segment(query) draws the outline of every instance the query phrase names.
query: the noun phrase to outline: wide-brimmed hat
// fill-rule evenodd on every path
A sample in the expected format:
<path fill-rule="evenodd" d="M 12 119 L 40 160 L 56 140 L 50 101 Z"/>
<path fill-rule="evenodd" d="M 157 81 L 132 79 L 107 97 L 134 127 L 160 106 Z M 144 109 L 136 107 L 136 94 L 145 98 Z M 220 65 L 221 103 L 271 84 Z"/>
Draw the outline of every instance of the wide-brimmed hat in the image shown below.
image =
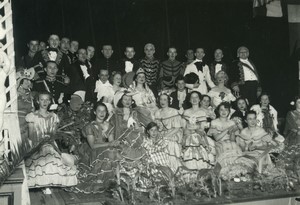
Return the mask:
<path fill-rule="evenodd" d="M 33 79 L 35 75 L 35 71 L 34 68 L 30 68 L 28 69 L 22 69 L 16 72 L 17 87 L 21 86 L 20 85 L 21 80 L 24 79 L 32 80 Z"/>

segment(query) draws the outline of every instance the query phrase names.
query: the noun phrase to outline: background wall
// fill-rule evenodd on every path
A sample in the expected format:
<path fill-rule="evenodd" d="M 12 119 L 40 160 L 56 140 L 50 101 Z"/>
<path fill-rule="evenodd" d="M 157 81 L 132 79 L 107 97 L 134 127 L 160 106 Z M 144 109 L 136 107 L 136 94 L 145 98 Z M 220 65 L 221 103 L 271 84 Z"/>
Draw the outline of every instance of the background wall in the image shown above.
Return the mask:
<path fill-rule="evenodd" d="M 111 43 L 115 49 L 114 57 L 118 59 L 123 56 L 124 47 L 129 44 L 135 46 L 138 58 L 143 57 L 143 47 L 145 43 L 152 42 L 156 47 L 156 58 L 165 59 L 167 47 L 171 45 L 178 48 L 179 59 L 184 60 L 185 49 L 189 48 L 204 47 L 206 51 L 206 60 L 210 61 L 213 56 L 213 50 L 218 47 L 224 50 L 226 61 L 231 62 L 236 56 L 236 50 L 241 44 L 250 48 L 250 56 L 256 63 L 261 75 L 263 88 L 272 95 L 272 103 L 280 112 L 283 117 L 289 108 L 288 104 L 297 92 L 298 69 L 290 64 L 288 23 L 286 17 L 280 18 L 252 17 L 252 0 L 135 0 L 13 0 L 15 40 L 17 58 L 26 52 L 26 42 L 33 37 L 45 41 L 51 33 L 56 33 L 62 36 L 67 36 L 73 39 L 78 39 L 81 44 L 80 47 L 85 47 L 90 44 L 95 46 L 99 54 L 102 43 Z"/>

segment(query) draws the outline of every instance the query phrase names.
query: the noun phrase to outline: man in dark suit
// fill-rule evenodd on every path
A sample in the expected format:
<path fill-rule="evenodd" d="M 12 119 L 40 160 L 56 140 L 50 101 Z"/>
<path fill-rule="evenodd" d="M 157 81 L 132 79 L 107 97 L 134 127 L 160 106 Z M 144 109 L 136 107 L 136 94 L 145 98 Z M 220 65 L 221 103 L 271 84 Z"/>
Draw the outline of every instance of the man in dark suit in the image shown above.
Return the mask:
<path fill-rule="evenodd" d="M 214 60 L 209 66 L 210 74 L 211 78 L 214 83 L 216 82 L 215 79 L 215 75 L 220 71 L 225 71 L 223 72 L 227 73 L 227 65 L 222 60 L 224 56 L 223 53 L 224 52 L 220 49 L 216 49 L 214 53 Z"/>
<path fill-rule="evenodd" d="M 187 100 L 188 93 L 188 89 L 186 87 L 185 89 L 185 84 L 184 77 L 181 75 L 179 75 L 176 79 L 176 91 L 172 92 L 170 95 L 172 102 L 170 107 L 174 108 L 178 110 L 187 109 L 188 105 Z"/>
<path fill-rule="evenodd" d="M 70 80 L 69 91 L 69 95 L 73 93 L 78 90 L 82 90 L 86 91 L 85 101 L 89 101 L 92 102 L 95 100 L 95 96 L 94 92 L 95 88 L 95 80 L 92 74 L 92 69 L 91 65 L 87 60 L 87 50 L 82 48 L 78 50 L 78 56 L 77 54 L 78 59 L 76 62 L 71 65 Z"/>
<path fill-rule="evenodd" d="M 231 87 L 236 97 L 240 96 L 245 98 L 248 100 L 249 106 L 251 106 L 256 103 L 257 98 L 261 93 L 260 81 L 258 73 L 256 68 L 253 62 L 248 59 L 249 55 L 249 49 L 243 46 L 238 48 L 237 53 L 238 60 L 233 62 L 233 66 L 232 64 L 229 74 L 229 75 L 231 79 Z"/>

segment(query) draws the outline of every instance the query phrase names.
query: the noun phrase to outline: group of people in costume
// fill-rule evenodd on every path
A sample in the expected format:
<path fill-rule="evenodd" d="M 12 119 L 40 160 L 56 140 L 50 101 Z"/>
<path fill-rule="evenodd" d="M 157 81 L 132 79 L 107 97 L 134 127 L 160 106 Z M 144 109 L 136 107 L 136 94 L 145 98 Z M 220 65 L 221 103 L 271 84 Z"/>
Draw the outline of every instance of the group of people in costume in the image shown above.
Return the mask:
<path fill-rule="evenodd" d="M 168 50 L 169 59 L 161 63 L 154 58 L 155 48 L 153 44 L 145 44 L 145 58 L 140 61 L 134 59 L 135 52 L 133 47 L 126 47 L 125 54 L 126 58 L 115 63 L 111 58 L 113 51 L 111 45 L 104 45 L 102 51 L 104 58 L 92 61 L 95 48 L 89 45 L 87 49 L 78 49 L 70 48 L 70 40 L 64 37 L 61 42 L 56 34 L 49 37 L 49 47 L 38 51 L 38 42 L 30 42 L 28 55 L 33 53 L 30 44 L 34 43 L 36 52 L 32 59 L 41 67 L 35 67 L 35 63 L 30 64 L 31 67 L 23 67 L 30 62 L 30 58 L 22 58 L 27 59 L 19 70 L 18 88 L 19 120 L 22 132 L 22 138 L 30 143 L 33 149 L 25 160 L 29 188 L 43 188 L 44 194 L 51 194 L 51 187 L 64 187 L 67 191 L 87 193 L 100 193 L 110 190 L 113 184 L 119 184 L 124 180 L 133 181 L 136 191 L 147 191 L 161 176 L 160 169 L 167 169 L 175 175 L 180 183 L 189 183 L 195 181 L 199 170 L 220 167 L 220 176 L 223 180 L 248 181 L 250 173 L 257 172 L 262 173 L 266 169 L 274 166 L 270 156 L 274 153 L 278 153 L 286 147 L 300 142 L 300 98 L 296 98 L 294 103 L 295 109 L 288 113 L 283 137 L 279 132 L 278 127 L 277 110 L 271 105 L 269 94 L 261 91 L 259 75 L 256 68 L 252 62 L 248 60 L 249 50 L 245 47 L 240 47 L 237 52 L 238 60 L 228 67 L 222 60 L 223 54 L 221 49 L 216 49 L 214 54 L 215 60 L 209 66 L 203 62 L 205 50 L 198 47 L 192 55 L 187 51 L 188 62 L 184 63 L 176 60 L 177 50 L 173 47 Z"/>

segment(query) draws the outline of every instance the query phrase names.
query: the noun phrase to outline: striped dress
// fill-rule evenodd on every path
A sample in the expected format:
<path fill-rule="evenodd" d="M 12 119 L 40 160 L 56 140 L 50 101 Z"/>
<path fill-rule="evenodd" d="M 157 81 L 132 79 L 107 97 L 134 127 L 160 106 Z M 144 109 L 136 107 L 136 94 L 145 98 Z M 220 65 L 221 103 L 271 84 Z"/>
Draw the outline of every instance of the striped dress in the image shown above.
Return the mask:
<path fill-rule="evenodd" d="M 67 186 L 73 186 L 77 184 L 77 179 L 76 175 L 77 171 L 75 166 L 69 166 L 64 164 L 61 155 L 56 151 L 58 147 L 54 144 L 44 144 L 41 148 L 24 161 L 25 163 L 28 181 L 28 185 L 30 188 L 56 186 L 60 187 Z M 55 132 L 58 124 L 59 120 L 56 114 L 51 113 L 46 117 L 41 116 L 37 111 L 26 116 L 26 121 L 33 124 L 35 132 L 33 136 L 29 136 L 31 139 L 34 146 L 36 144 L 44 138 Z"/>

